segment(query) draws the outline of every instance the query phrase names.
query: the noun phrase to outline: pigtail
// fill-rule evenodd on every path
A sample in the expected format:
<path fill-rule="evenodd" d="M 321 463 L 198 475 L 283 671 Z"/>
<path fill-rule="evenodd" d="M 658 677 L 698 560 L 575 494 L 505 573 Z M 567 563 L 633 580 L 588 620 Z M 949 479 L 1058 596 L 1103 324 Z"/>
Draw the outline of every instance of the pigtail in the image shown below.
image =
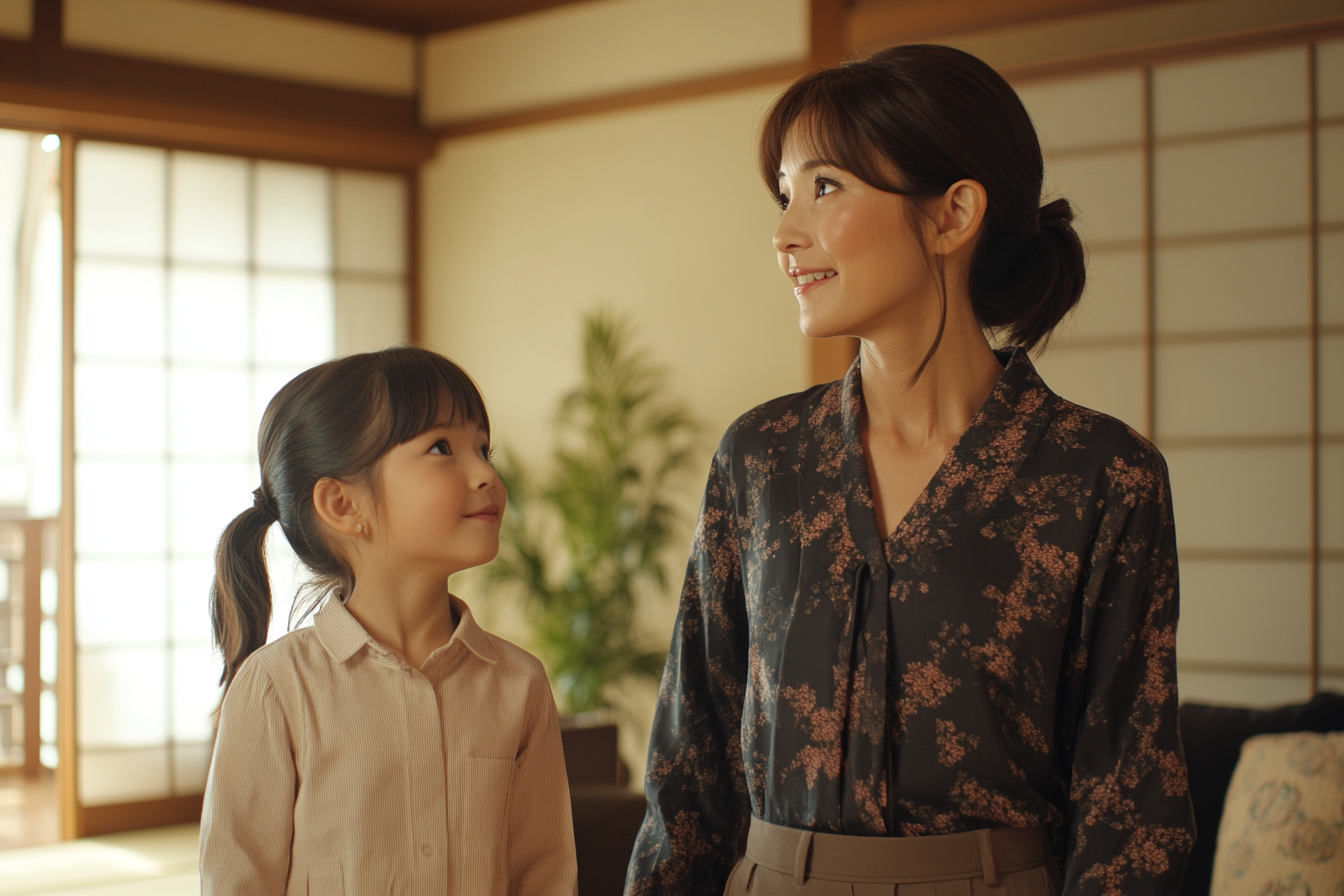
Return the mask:
<path fill-rule="evenodd" d="M 225 660 L 221 682 L 227 690 L 244 660 L 266 642 L 272 611 L 272 598 L 265 554 L 266 533 L 275 518 L 258 488 L 254 506 L 239 514 L 224 531 L 217 546 L 215 564 L 215 577 L 210 596 L 210 609 L 215 642 Z"/>

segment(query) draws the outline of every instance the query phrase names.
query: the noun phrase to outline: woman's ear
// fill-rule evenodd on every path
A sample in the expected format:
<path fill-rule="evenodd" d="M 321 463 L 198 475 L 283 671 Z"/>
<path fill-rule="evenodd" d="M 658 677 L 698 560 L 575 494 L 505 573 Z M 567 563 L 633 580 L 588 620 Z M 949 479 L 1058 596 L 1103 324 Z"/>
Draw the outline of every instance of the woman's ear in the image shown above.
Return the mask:
<path fill-rule="evenodd" d="M 964 178 L 951 185 L 940 200 L 936 201 L 934 219 L 938 226 L 938 252 L 948 257 L 966 246 L 974 244 L 974 239 L 978 235 L 987 207 L 987 192 L 979 182 Z"/>
<path fill-rule="evenodd" d="M 364 489 L 357 485 L 325 476 L 315 484 L 313 491 L 313 505 L 318 518 L 329 528 L 338 534 L 353 538 L 358 537 L 366 527 L 366 516 L 363 506 L 367 499 Z"/>

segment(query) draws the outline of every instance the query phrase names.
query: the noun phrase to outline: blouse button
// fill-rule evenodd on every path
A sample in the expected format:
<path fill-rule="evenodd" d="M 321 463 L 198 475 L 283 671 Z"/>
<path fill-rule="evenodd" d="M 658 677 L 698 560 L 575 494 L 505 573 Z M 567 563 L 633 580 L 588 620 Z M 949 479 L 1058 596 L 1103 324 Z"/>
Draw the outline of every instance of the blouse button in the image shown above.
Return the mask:
<path fill-rule="evenodd" d="M 427 843 L 422 845 L 421 850 L 422 855 L 426 857 L 430 857 L 433 853 L 433 848 Z"/>

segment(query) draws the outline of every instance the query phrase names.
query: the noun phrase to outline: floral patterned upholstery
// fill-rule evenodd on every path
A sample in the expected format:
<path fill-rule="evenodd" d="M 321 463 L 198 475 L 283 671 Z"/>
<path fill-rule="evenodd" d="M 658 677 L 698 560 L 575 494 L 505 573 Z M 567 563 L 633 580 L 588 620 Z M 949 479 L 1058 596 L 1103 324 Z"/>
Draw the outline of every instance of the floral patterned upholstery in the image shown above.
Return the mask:
<path fill-rule="evenodd" d="M 1341 896 L 1344 892 L 1344 733 L 1297 733 L 1255 736 L 1246 741 L 1228 791 L 1218 837 L 1212 885 L 1212 896 Z"/>

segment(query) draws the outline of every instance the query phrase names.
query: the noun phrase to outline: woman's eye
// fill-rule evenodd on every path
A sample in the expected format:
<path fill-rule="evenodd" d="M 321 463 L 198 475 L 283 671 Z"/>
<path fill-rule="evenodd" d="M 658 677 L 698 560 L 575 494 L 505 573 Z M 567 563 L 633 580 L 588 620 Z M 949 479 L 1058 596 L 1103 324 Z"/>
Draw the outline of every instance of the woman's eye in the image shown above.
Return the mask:
<path fill-rule="evenodd" d="M 776 195 L 776 202 L 782 211 L 787 210 L 789 203 L 789 197 L 781 192 Z"/>
<path fill-rule="evenodd" d="M 439 439 L 430 448 L 430 453 L 442 455 L 452 455 L 451 447 L 446 439 Z"/>

